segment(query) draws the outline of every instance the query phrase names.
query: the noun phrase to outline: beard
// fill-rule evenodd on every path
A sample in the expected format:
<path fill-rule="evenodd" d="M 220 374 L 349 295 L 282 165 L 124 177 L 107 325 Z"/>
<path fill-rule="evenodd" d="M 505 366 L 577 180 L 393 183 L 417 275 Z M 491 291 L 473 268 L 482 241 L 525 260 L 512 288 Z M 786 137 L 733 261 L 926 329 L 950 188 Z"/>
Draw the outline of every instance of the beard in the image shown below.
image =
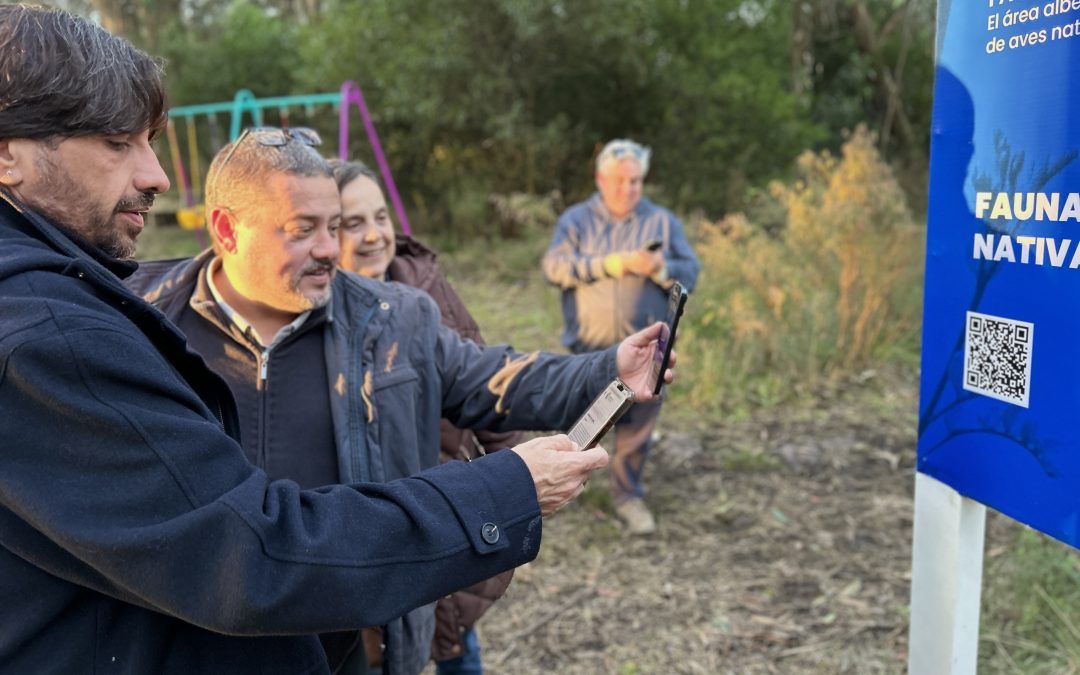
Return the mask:
<path fill-rule="evenodd" d="M 323 307 L 329 302 L 331 294 L 331 288 L 328 284 L 324 289 L 314 292 L 305 292 L 299 287 L 306 276 L 313 273 L 327 272 L 332 280 L 336 269 L 336 263 L 330 259 L 323 261 L 315 261 L 305 266 L 292 285 L 291 290 L 293 297 L 297 302 L 300 311 L 306 311 Z"/>
<path fill-rule="evenodd" d="M 136 251 L 136 239 L 141 230 L 118 215 L 123 211 L 146 210 L 153 205 L 155 196 L 154 192 L 141 192 L 123 198 L 110 208 L 97 200 L 91 188 L 75 180 L 71 175 L 48 156 L 44 150 L 36 157 L 35 167 L 41 179 L 41 185 L 33 192 L 42 195 L 38 198 L 29 197 L 23 200 L 61 228 L 80 236 L 110 257 L 123 260 L 130 259 Z"/>

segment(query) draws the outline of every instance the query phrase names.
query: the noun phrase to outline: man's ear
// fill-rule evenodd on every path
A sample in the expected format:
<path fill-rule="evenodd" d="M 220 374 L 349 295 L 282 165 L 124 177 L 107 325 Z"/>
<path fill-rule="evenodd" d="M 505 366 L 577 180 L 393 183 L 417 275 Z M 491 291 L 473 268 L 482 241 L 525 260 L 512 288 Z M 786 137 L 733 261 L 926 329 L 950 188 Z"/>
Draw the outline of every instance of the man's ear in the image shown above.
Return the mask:
<path fill-rule="evenodd" d="M 22 170 L 22 158 L 30 148 L 24 147 L 25 143 L 17 139 L 0 139 L 0 185 L 11 188 L 21 184 L 25 177 Z"/>
<path fill-rule="evenodd" d="M 221 207 L 215 207 L 210 210 L 208 221 L 208 228 L 213 239 L 221 249 L 230 253 L 235 253 L 237 249 L 237 222 L 234 214 L 228 209 Z"/>

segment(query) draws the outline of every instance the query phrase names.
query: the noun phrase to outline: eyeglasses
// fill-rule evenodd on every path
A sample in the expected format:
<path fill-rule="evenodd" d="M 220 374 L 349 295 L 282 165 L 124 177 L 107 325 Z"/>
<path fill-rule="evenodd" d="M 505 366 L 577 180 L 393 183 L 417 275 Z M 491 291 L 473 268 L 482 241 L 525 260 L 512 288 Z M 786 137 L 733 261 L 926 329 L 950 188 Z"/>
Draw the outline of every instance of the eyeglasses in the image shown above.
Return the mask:
<path fill-rule="evenodd" d="M 231 159 L 233 155 L 247 137 L 252 138 L 261 145 L 272 147 L 281 147 L 294 140 L 308 146 L 312 147 L 321 145 L 321 138 L 315 130 L 305 127 L 278 128 L 274 127 L 247 127 L 233 144 L 228 153 L 220 165 L 218 171 L 224 168 Z"/>

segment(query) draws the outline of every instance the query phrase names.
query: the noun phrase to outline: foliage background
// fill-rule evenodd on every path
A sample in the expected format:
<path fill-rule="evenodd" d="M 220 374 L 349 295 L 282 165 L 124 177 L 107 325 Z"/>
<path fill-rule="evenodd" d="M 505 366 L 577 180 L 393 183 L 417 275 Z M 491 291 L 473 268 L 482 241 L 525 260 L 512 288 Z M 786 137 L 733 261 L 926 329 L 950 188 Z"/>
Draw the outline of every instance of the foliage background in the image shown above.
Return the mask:
<path fill-rule="evenodd" d="M 168 62 L 169 91 L 174 105 L 230 100 L 241 87 L 263 96 L 336 91 L 344 80 L 356 80 L 363 89 L 411 216 L 425 232 L 450 233 L 460 241 L 489 231 L 487 196 L 498 193 L 558 191 L 572 202 L 591 191 L 591 157 L 609 138 L 630 136 L 656 149 L 650 180 L 668 204 L 684 212 L 700 210 L 714 217 L 745 207 L 748 197 L 770 180 L 790 174 L 794 158 L 805 149 L 838 151 L 845 134 L 863 122 L 876 134 L 879 150 L 889 163 L 903 169 L 901 183 L 917 214 L 924 207 L 934 12 L 930 0 L 817 0 L 795 3 L 778 0 L 542 0 L 270 0 L 225 2 L 210 0 L 72 0 L 63 4 L 90 14 Z M 335 130 L 336 114 L 320 110 L 310 119 L 294 109 L 290 118 Z M 370 156 L 366 141 L 354 132 L 351 156 Z"/>

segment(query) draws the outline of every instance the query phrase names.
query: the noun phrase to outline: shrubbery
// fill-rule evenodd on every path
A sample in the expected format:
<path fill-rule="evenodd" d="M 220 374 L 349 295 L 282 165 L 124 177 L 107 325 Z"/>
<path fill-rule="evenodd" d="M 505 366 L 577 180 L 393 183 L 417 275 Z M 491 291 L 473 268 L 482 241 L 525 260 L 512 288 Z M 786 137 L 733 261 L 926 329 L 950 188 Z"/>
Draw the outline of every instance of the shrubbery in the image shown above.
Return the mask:
<path fill-rule="evenodd" d="M 692 226 L 703 271 L 687 317 L 681 373 L 690 382 L 684 387 L 694 407 L 736 412 L 750 405 L 774 401 L 822 380 L 858 371 L 878 359 L 901 357 L 915 359 L 919 335 L 924 227 L 913 220 L 895 176 L 878 154 L 872 135 L 860 127 L 847 141 L 840 157 L 807 151 L 797 160 L 798 178 L 789 184 L 773 182 L 749 212 L 732 214 L 717 222 L 699 221 Z"/>

